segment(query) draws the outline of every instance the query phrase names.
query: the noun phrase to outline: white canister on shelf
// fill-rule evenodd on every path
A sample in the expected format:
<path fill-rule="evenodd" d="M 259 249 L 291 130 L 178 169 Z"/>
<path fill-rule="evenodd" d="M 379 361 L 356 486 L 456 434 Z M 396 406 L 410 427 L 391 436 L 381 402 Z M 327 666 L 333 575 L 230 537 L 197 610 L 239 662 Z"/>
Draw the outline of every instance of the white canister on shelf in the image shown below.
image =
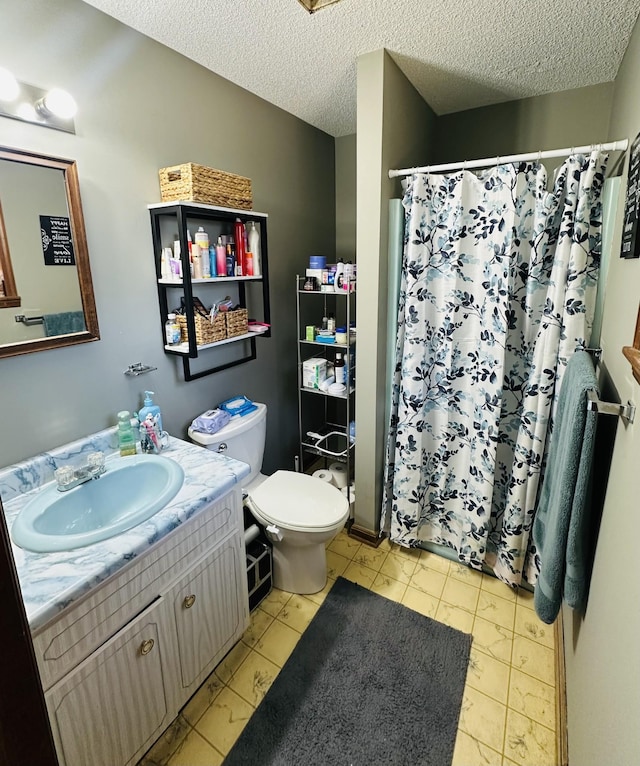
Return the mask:
<path fill-rule="evenodd" d="M 252 253 L 253 257 L 253 276 L 261 276 L 261 270 L 260 238 L 258 230 L 254 221 L 247 221 L 247 235 L 248 251 Z"/>

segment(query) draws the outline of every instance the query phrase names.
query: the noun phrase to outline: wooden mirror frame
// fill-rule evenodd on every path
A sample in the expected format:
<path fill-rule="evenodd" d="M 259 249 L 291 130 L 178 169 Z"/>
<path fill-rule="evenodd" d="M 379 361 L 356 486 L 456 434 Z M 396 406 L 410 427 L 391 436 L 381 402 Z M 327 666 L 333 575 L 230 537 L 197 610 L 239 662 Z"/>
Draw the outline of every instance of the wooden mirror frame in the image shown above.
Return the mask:
<path fill-rule="evenodd" d="M 14 343 L 0 344 L 0 358 L 94 341 L 100 338 L 81 201 L 76 161 L 36 154 L 6 147 L 0 147 L 0 159 L 62 170 L 67 194 L 67 200 L 75 257 L 85 323 L 85 331 L 58 336 L 39 338 Z M 4 274 L 6 297 L 0 299 L 0 310 L 6 308 L 20 306 L 20 301 L 14 280 L 8 244 L 0 209 L 0 266 Z"/>
<path fill-rule="evenodd" d="M 640 383 L 640 310 L 639 308 L 634 336 L 633 346 L 624 346 L 622 350 L 624 355 L 630 363 L 632 367 L 633 376 L 638 383 Z"/>

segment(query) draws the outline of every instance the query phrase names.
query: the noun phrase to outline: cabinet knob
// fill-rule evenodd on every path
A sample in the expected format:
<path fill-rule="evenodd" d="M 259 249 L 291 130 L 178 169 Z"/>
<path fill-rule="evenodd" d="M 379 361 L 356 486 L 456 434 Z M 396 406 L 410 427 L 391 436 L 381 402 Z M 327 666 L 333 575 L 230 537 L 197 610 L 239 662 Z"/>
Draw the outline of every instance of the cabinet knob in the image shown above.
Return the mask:
<path fill-rule="evenodd" d="M 222 442 L 219 446 L 217 451 L 219 452 L 217 453 L 223 453 L 227 451 L 228 445 L 224 442 Z"/>
<path fill-rule="evenodd" d="M 143 656 L 149 653 L 153 648 L 155 643 L 153 639 L 149 639 L 143 641 L 140 647 L 140 652 Z"/>
<path fill-rule="evenodd" d="M 185 597 L 183 604 L 184 608 L 188 609 L 192 607 L 195 602 L 196 598 L 196 596 L 192 594 Z"/>

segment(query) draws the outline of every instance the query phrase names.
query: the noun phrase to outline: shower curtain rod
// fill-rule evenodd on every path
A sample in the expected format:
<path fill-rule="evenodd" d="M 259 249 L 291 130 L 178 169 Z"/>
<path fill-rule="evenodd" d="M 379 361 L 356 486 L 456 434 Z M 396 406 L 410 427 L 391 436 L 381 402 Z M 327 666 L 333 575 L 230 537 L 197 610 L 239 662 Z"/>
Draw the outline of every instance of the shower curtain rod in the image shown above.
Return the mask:
<path fill-rule="evenodd" d="M 417 173 L 437 172 L 484 167 L 505 163 L 535 160 L 566 156 L 576 153 L 587 153 L 594 150 L 613 151 L 625 151 L 628 147 L 628 140 L 624 139 L 613 142 L 567 148 L 563 149 L 539 151 L 531 153 L 503 156 L 441 164 L 421 167 L 393 170 L 388 171 L 389 178 L 411 175 Z"/>

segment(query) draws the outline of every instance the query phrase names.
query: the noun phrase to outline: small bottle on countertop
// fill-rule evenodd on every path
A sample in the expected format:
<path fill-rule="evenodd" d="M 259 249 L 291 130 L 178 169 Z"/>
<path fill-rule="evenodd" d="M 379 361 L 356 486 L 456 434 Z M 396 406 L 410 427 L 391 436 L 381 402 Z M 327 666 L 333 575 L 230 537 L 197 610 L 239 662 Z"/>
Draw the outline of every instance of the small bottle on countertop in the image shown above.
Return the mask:
<path fill-rule="evenodd" d="M 118 427 L 117 432 L 118 440 L 118 444 L 121 456 L 136 455 L 136 437 L 131 422 L 131 415 L 129 411 L 122 411 L 117 414 L 118 420 Z"/>
<path fill-rule="evenodd" d="M 145 396 L 143 406 L 138 413 L 138 417 L 140 424 L 149 419 L 157 426 L 159 431 L 162 432 L 162 418 L 160 408 L 157 404 L 154 403 L 151 397 L 154 395 L 154 391 L 145 391 Z"/>

